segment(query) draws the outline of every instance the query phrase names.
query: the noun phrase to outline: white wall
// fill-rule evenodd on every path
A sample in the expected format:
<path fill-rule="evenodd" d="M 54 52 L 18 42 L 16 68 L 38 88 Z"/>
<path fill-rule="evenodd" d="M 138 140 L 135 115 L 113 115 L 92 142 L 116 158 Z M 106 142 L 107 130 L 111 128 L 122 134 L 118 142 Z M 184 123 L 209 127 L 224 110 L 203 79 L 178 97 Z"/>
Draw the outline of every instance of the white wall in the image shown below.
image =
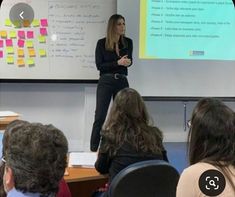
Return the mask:
<path fill-rule="evenodd" d="M 30 121 L 46 123 L 46 124 L 51 123 L 63 131 L 68 139 L 69 143 L 69 151 L 84 151 L 89 150 L 89 144 L 91 129 L 94 117 L 95 105 L 95 98 L 96 84 L 46 84 L 0 83 L 0 110 L 11 110 L 20 113 L 22 119 Z M 146 104 L 150 114 L 152 117 L 154 122 L 163 132 L 165 137 L 165 141 L 185 141 L 188 132 L 184 130 L 184 103 L 181 101 L 148 101 Z M 191 112 L 196 102 L 187 102 L 187 115 L 186 119 L 190 119 Z M 235 103 L 229 102 L 228 105 L 235 110 Z"/>
<path fill-rule="evenodd" d="M 79 84 L 20 84 L 0 84 L 0 110 L 11 110 L 20 113 L 22 119 L 30 121 L 46 123 L 51 123 L 53 124 L 64 132 L 69 141 L 69 150 L 82 150 L 88 147 L 89 143 L 90 131 L 91 130 L 90 125 L 93 120 L 95 96 L 94 98 L 96 86 L 94 85 L 90 86 L 86 85 L 86 86 Z M 91 89 L 95 91 L 90 91 Z"/>

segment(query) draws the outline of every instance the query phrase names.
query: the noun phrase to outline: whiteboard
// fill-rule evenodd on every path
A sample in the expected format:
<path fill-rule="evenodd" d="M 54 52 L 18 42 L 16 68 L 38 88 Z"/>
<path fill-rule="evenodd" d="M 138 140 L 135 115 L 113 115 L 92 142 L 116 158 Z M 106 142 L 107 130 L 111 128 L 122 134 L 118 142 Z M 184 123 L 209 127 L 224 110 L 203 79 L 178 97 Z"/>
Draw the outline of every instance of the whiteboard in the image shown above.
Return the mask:
<path fill-rule="evenodd" d="M 126 35 L 133 39 L 133 64 L 129 70 L 129 80 L 130 86 L 138 90 L 143 96 L 150 97 L 202 97 L 206 96 L 223 97 L 235 97 L 235 61 L 199 60 L 167 59 L 139 59 L 139 38 L 140 0 L 117 0 L 117 12 L 125 16 L 127 27 Z M 230 3 L 233 8 L 232 1 L 226 0 L 227 3 Z M 225 52 L 231 50 L 225 47 L 224 47 Z M 230 39 L 234 43 L 234 37 Z M 214 46 L 218 48 L 223 46 Z M 191 1 L 183 1 L 186 2 L 193 2 Z M 233 9 L 234 15 L 235 14 L 235 10 Z"/>
<path fill-rule="evenodd" d="M 4 45 L 0 49 L 0 56 L 2 50 L 2 57 L 0 57 L 0 79 L 37 79 L 41 80 L 45 79 L 66 80 L 94 80 L 98 79 L 98 72 L 95 65 L 95 49 L 97 40 L 105 36 L 107 22 L 110 16 L 116 12 L 116 0 L 39 0 L 5 0 L 2 4 L 0 15 L 0 32 L 3 31 L 7 32 L 7 38 L 0 38 Z M 32 26 L 25 28 L 16 28 L 13 26 L 7 26 L 6 20 L 9 19 L 9 13 L 12 6 L 20 2 L 27 3 L 34 9 L 34 19 L 40 22 L 39 26 Z M 42 28 L 41 19 L 47 20 L 48 26 L 45 26 L 47 33 L 45 42 L 40 42 L 39 37 L 41 35 L 40 28 Z M 21 39 L 18 35 L 18 31 L 25 31 L 24 46 L 18 47 L 18 40 Z M 6 39 L 12 40 L 14 53 L 10 53 L 6 48 Z M 29 40 L 36 55 L 34 55 L 29 51 L 27 43 Z M 23 49 L 24 56 L 19 57 L 18 53 L 20 48 Z M 27 32 L 33 32 L 33 37 L 27 38 Z M 14 39 L 10 37 L 11 32 L 15 32 L 16 36 Z M 14 62 L 9 63 L 9 55 Z M 46 54 L 43 55 L 39 52 L 43 50 Z"/>

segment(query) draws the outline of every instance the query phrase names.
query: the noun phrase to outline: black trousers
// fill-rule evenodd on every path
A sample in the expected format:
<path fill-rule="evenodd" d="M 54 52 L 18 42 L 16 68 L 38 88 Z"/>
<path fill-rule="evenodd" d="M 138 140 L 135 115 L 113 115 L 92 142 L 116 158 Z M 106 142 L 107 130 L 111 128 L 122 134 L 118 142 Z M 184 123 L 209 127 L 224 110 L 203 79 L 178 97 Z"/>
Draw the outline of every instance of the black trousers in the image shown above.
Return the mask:
<path fill-rule="evenodd" d="M 93 151 L 97 151 L 100 141 L 100 132 L 101 130 L 106 117 L 110 102 L 112 97 L 114 98 L 118 91 L 127 87 L 129 87 L 128 81 L 126 77 L 122 75 L 118 77 L 113 76 L 115 75 L 109 74 L 105 75 L 105 74 L 101 76 L 100 77 L 97 88 L 96 97 L 96 102 L 95 119 L 93 125 L 90 142 L 90 150 Z"/>

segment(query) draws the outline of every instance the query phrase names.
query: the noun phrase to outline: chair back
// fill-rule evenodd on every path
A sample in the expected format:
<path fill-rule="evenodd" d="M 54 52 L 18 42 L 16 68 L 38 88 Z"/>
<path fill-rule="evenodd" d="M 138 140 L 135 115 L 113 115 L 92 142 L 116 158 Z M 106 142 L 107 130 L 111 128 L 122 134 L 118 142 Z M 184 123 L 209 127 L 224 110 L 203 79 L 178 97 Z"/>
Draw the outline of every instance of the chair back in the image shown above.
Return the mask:
<path fill-rule="evenodd" d="M 130 165 L 121 171 L 115 176 L 110 185 L 108 193 L 109 197 L 176 197 L 176 189 L 179 178 L 179 174 L 177 170 L 172 166 L 168 163 L 162 160 L 149 160 L 135 163 Z"/>

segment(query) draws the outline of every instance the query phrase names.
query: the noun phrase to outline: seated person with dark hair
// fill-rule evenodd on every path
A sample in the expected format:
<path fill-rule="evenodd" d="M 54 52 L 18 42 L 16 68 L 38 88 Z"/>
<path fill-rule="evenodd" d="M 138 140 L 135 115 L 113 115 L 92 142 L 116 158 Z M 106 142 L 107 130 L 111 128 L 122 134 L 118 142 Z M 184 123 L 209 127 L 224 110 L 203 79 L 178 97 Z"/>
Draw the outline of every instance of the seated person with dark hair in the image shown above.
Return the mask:
<path fill-rule="evenodd" d="M 166 152 L 163 146 L 163 139 L 162 132 L 156 127 L 152 125 L 145 105 L 143 100 L 139 93 L 135 90 L 130 88 L 126 88 L 120 91 L 119 91 L 114 100 L 110 113 L 101 133 L 102 137 L 101 144 L 98 154 L 98 158 L 95 164 L 95 168 L 102 174 L 109 173 L 110 181 L 123 169 L 131 164 L 142 161 L 157 159 L 168 161 Z M 98 192 L 93 196 L 103 195 Z M 104 196 L 106 196 L 105 192 Z"/>
<path fill-rule="evenodd" d="M 68 150 L 68 143 L 63 133 L 52 125 L 43 125 L 39 123 L 30 123 L 23 121 L 19 121 L 15 126 L 12 122 L 12 127 L 14 128 L 14 132 L 8 126 L 9 136 L 4 135 L 3 144 L 3 150 L 4 154 L 2 160 L 5 164 L 3 181 L 4 187 L 8 197 L 52 197 L 57 195 L 60 181 L 63 177 L 67 162 L 66 161 L 66 157 Z M 7 139 L 8 143 L 4 143 Z"/>
<path fill-rule="evenodd" d="M 193 111 L 191 119 L 191 124 L 188 136 L 188 150 L 190 166 L 183 171 L 177 186 L 177 197 L 196 197 L 207 196 L 230 197 L 235 197 L 235 115 L 232 109 L 231 109 L 219 100 L 212 98 L 202 98 L 197 104 Z"/>

